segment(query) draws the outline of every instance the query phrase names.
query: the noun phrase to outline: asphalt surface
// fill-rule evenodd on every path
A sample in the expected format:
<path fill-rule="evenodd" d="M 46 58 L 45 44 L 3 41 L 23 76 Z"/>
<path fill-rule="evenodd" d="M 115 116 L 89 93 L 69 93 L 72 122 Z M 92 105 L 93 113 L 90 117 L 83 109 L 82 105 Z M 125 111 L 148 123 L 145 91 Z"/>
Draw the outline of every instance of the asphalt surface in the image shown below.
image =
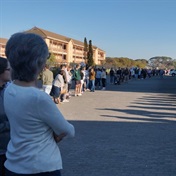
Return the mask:
<path fill-rule="evenodd" d="M 108 84 L 105 91 L 99 90 L 92 92 L 86 92 L 80 97 L 71 97 L 70 102 L 57 106 L 68 121 L 75 126 L 76 134 L 75 138 L 69 139 L 64 139 L 59 145 L 63 160 L 63 165 L 62 176 L 176 176 L 176 91 L 176 77 L 169 77 L 169 76 L 162 79 L 155 77 L 149 78 L 145 80 L 138 80 L 134 79 L 120 85 L 112 85 Z"/>

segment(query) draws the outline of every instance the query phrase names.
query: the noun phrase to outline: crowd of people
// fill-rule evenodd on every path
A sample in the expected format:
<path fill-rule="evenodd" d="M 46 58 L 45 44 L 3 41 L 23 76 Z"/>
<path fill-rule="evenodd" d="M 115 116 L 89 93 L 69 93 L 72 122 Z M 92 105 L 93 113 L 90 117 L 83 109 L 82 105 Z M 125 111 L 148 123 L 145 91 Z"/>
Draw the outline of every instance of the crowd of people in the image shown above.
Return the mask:
<path fill-rule="evenodd" d="M 159 76 L 162 78 L 164 74 L 164 70 L 148 69 L 142 69 L 137 67 L 131 68 L 120 68 L 120 67 L 116 69 L 112 68 L 109 71 L 103 67 L 87 67 L 83 65 L 78 64 L 73 67 L 64 64 L 59 67 L 55 68 L 56 72 L 55 74 L 48 68 L 44 69 L 41 75 L 41 79 L 43 83 L 43 90 L 52 97 L 53 97 L 53 101 L 57 104 L 59 104 L 63 102 L 69 102 L 70 97 L 73 96 L 82 96 L 84 92 L 88 91 L 93 92 L 95 92 L 95 90 L 106 90 L 107 83 L 108 84 L 110 84 L 119 85 L 125 82 L 127 82 L 131 79 L 143 79 L 150 78 L 153 76 Z M 71 90 L 72 88 L 73 92 L 71 93 L 70 89 Z"/>
<path fill-rule="evenodd" d="M 105 68 L 99 68 L 91 67 L 87 67 L 83 65 L 78 64 L 73 67 L 66 65 L 63 64 L 59 66 L 61 67 L 56 68 L 55 67 L 56 71 L 55 75 L 48 67 L 49 66 L 45 66 L 45 68 L 40 75 L 39 80 L 42 80 L 43 86 L 43 91 L 45 92 L 52 97 L 54 102 L 57 104 L 68 102 L 71 96 L 75 96 L 75 97 L 84 95 L 82 94 L 87 91 L 94 92 L 96 88 L 104 90 L 106 89 L 106 82 L 107 73 Z M 69 90 L 73 89 L 74 91 L 72 92 Z"/>
<path fill-rule="evenodd" d="M 162 79 L 165 72 L 163 69 L 148 69 L 135 67 L 129 68 L 122 68 L 118 67 L 120 68 L 116 69 L 111 68 L 109 72 L 110 78 L 110 83 L 113 84 L 121 84 L 123 82 L 128 82 L 128 80 L 133 78 L 140 79 L 146 79 L 147 77 L 150 78 L 153 76 L 160 76 Z"/>

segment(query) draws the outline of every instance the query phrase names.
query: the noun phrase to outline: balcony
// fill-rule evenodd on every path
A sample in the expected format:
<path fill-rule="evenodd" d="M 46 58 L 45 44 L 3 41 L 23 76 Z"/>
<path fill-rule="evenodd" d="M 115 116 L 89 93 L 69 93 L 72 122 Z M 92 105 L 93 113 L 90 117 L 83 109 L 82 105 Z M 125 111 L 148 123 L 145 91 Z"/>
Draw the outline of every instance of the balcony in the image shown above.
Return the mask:
<path fill-rule="evenodd" d="M 98 57 L 98 60 L 103 61 L 101 60 L 106 60 L 102 57 Z"/>
<path fill-rule="evenodd" d="M 64 49 L 58 48 L 53 48 L 49 51 L 59 53 L 66 53 L 68 52 Z"/>
<path fill-rule="evenodd" d="M 84 54 L 85 53 L 77 51 L 75 52 L 74 50 L 73 55 L 82 56 L 83 58 Z"/>

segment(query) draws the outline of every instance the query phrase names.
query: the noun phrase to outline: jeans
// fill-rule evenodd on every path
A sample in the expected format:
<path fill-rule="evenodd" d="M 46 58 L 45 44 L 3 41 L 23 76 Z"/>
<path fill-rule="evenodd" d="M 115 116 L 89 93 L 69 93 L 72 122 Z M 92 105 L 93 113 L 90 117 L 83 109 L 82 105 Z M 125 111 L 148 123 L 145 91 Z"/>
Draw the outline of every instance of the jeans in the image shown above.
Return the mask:
<path fill-rule="evenodd" d="M 17 174 L 10 171 L 6 169 L 6 176 L 61 176 L 61 174 L 60 170 L 58 170 L 50 172 L 46 172 L 34 174 Z"/>
<path fill-rule="evenodd" d="M 89 79 L 86 79 L 86 89 L 90 89 L 90 84 Z"/>
<path fill-rule="evenodd" d="M 90 90 L 94 92 L 95 90 L 95 80 L 90 80 Z"/>
<path fill-rule="evenodd" d="M 106 86 L 106 79 L 104 78 L 102 78 L 102 87 L 105 88 Z"/>

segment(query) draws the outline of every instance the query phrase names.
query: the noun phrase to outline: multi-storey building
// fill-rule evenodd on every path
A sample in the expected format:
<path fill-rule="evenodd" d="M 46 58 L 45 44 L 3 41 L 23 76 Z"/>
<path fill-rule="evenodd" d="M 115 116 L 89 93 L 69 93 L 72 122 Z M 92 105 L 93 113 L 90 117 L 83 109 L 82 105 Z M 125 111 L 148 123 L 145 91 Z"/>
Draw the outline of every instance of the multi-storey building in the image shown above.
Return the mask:
<path fill-rule="evenodd" d="M 0 57 L 5 57 L 6 58 L 5 52 L 5 48 L 7 41 L 8 40 L 4 38 L 0 38 Z"/>
<path fill-rule="evenodd" d="M 30 32 L 35 33 L 43 37 L 49 48 L 50 52 L 54 54 L 55 58 L 58 63 L 66 62 L 67 63 L 78 63 L 85 62 L 85 58 L 84 43 L 80 41 L 67 37 L 48 31 L 37 27 L 35 27 L 25 32 Z M 105 59 L 105 51 L 95 46 L 93 46 L 93 58 L 96 65 L 100 65 Z"/>
<path fill-rule="evenodd" d="M 37 34 L 43 37 L 43 38 L 47 44 L 50 51 L 55 57 L 56 61 L 56 65 L 58 63 L 79 63 L 84 62 L 85 64 L 85 56 L 86 54 L 84 50 L 84 43 L 80 41 L 64 36 L 36 27 L 33 28 L 26 31 L 24 32 L 28 32 Z M 94 63 L 97 65 L 101 65 L 104 60 L 105 62 L 105 51 L 95 46 L 93 46 L 93 55 Z M 7 41 L 7 39 L 1 39 L 2 41 L 0 44 L 1 53 L 0 53 L 4 58 L 5 54 L 4 52 L 5 50 L 5 45 Z"/>

